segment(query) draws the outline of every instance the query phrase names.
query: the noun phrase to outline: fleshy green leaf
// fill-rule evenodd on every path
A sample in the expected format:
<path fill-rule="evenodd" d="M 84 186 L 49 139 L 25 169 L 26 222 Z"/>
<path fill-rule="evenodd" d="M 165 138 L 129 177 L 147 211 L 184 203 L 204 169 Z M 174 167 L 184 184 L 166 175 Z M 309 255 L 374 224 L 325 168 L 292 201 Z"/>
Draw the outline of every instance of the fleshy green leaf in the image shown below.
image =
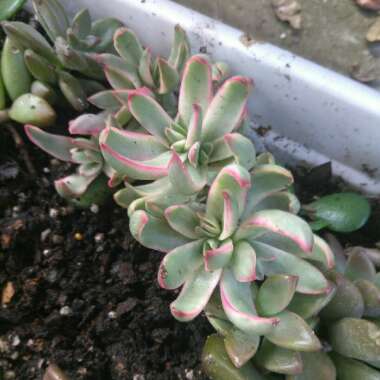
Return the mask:
<path fill-rule="evenodd" d="M 311 379 L 316 380 L 336 380 L 336 370 L 334 364 L 326 353 L 322 352 L 305 352 L 301 354 L 303 366 L 303 372 L 295 376 L 288 376 L 286 380 L 307 380 Z"/>
<path fill-rule="evenodd" d="M 26 0 L 2 0 L 1 4 L 0 5 L 0 21 L 6 20 L 10 18 L 15 14 L 16 14 L 19 9 L 21 9 L 24 4 L 25 4 Z"/>
<path fill-rule="evenodd" d="M 85 193 L 89 187 L 96 177 L 96 175 L 92 176 L 85 176 L 77 174 L 74 174 L 69 176 L 62 178 L 54 182 L 55 188 L 58 193 L 64 198 L 74 198 L 79 197 Z"/>
<path fill-rule="evenodd" d="M 361 228 L 367 221 L 370 215 L 371 210 L 370 205 L 366 198 L 356 193 L 339 193 L 325 196 L 313 202 L 305 207 L 305 211 L 308 212 L 313 220 L 321 220 L 327 223 L 329 229 L 336 232 L 349 233 Z"/>
<path fill-rule="evenodd" d="M 65 11 L 61 4 L 56 0 L 33 0 L 33 7 L 36 15 L 39 22 L 43 27 L 45 31 L 53 42 L 55 41 L 57 37 L 64 37 L 69 26 L 69 22 Z"/>
<path fill-rule="evenodd" d="M 223 209 L 223 229 L 221 234 L 219 237 L 220 240 L 224 240 L 230 237 L 235 231 L 238 225 L 240 215 L 239 204 L 235 201 L 234 196 L 229 194 L 228 192 L 224 192 L 223 195 L 224 200 Z"/>
<path fill-rule="evenodd" d="M 173 42 L 168 62 L 176 68 L 180 72 L 181 72 L 184 64 L 187 60 L 190 53 L 190 48 L 186 33 L 178 24 L 175 27 L 174 41 Z"/>
<path fill-rule="evenodd" d="M 286 274 L 299 277 L 296 289 L 298 292 L 306 294 L 321 294 L 327 292 L 329 289 L 329 285 L 326 279 L 319 270 L 304 260 L 301 259 L 292 254 L 266 244 L 256 241 L 250 243 L 256 252 L 257 259 L 260 263 L 264 274 L 268 276 L 274 274 Z"/>
<path fill-rule="evenodd" d="M 333 298 L 321 312 L 321 317 L 329 319 L 338 319 L 346 317 L 361 318 L 364 311 L 364 303 L 363 298 L 357 287 L 353 283 L 337 272 L 332 271 L 327 274 L 328 279 L 336 285 L 336 291 Z"/>
<path fill-rule="evenodd" d="M 45 151 L 49 154 L 58 159 L 64 161 L 72 161 L 71 149 L 76 147 L 73 143 L 73 139 L 65 136 L 54 135 L 46 132 L 34 126 L 30 125 L 25 125 L 25 131 L 29 139 L 36 145 L 41 149 Z"/>
<path fill-rule="evenodd" d="M 266 334 L 276 329 L 279 319 L 277 318 L 263 318 L 257 315 L 253 301 L 252 292 L 249 284 L 236 281 L 231 271 L 227 269 L 224 269 L 220 284 L 220 291 L 223 307 L 226 314 L 236 327 L 245 332 L 259 335 Z"/>
<path fill-rule="evenodd" d="M 131 30 L 127 28 L 123 27 L 124 28 L 119 28 L 116 32 L 114 36 L 114 45 L 116 50 L 121 57 L 127 61 L 137 66 L 138 66 L 143 52 L 143 49 L 135 33 Z"/>
<path fill-rule="evenodd" d="M 162 219 L 153 216 L 142 210 L 138 210 L 130 215 L 130 220 L 129 224 L 131 233 L 136 240 L 146 247 L 163 252 L 167 252 L 172 250 L 189 242 L 189 240 L 183 236 L 172 230 L 170 226 Z"/>
<path fill-rule="evenodd" d="M 267 197 L 280 191 L 287 189 L 294 181 L 292 174 L 287 170 L 279 165 L 271 164 L 261 164 L 254 168 L 251 174 L 251 180 L 253 185 L 249 192 L 247 200 L 247 206 L 245 209 L 244 218 L 249 217 L 255 211 L 255 207 Z"/>
<path fill-rule="evenodd" d="M 130 92 L 128 103 L 130 111 L 140 124 L 150 133 L 158 138 L 164 145 L 168 146 L 165 130 L 171 127 L 173 121 L 161 106 L 152 97 L 148 96 L 140 90 L 136 90 Z"/>
<path fill-rule="evenodd" d="M 188 149 L 196 143 L 200 141 L 202 124 L 202 111 L 201 107 L 197 104 L 193 104 L 192 109 L 192 114 L 190 119 L 186 141 L 185 148 Z"/>
<path fill-rule="evenodd" d="M 256 253 L 249 243 L 245 241 L 239 241 L 235 245 L 232 264 L 231 269 L 236 279 L 240 282 L 253 282 L 256 278 Z"/>
<path fill-rule="evenodd" d="M 255 354 L 257 350 L 260 343 L 260 338 L 258 335 L 254 335 L 248 334 L 239 330 L 235 328 L 232 328 L 225 337 L 225 348 L 228 355 L 230 359 L 237 368 L 240 368 L 246 364 Z"/>
<path fill-rule="evenodd" d="M 185 67 L 181 83 L 178 105 L 179 115 L 182 122 L 186 128 L 189 124 L 192 116 L 193 104 L 198 104 L 204 114 L 211 100 L 212 92 L 212 86 L 211 67 L 207 59 L 201 55 L 195 55 L 188 60 Z"/>
<path fill-rule="evenodd" d="M 167 289 L 175 289 L 181 286 L 198 268 L 202 266 L 202 254 L 203 240 L 196 240 L 198 241 L 191 242 L 178 247 L 166 254 L 160 265 L 158 273 L 158 281 L 161 287 Z"/>
<path fill-rule="evenodd" d="M 91 24 L 92 22 L 90 14 L 88 10 L 89 9 L 82 9 L 75 15 L 73 19 L 71 28 L 73 33 L 79 38 L 84 38 L 88 36 L 91 32 Z"/>
<path fill-rule="evenodd" d="M 334 267 L 335 263 L 334 255 L 330 247 L 329 246 L 323 239 L 316 235 L 314 235 L 314 244 L 313 249 L 310 255 L 304 255 L 304 257 L 309 259 L 310 260 L 320 262 L 328 269 L 332 269 Z"/>
<path fill-rule="evenodd" d="M 64 71 L 60 71 L 58 75 L 59 81 L 58 79 L 59 86 L 61 90 L 65 97 L 74 109 L 79 112 L 83 112 L 86 108 L 88 106 L 86 93 L 84 91 L 79 81 L 72 75 Z"/>
<path fill-rule="evenodd" d="M 255 206 L 255 210 L 258 211 L 268 209 L 277 209 L 295 214 L 298 214 L 301 208 L 301 205 L 297 197 L 293 194 L 287 191 L 279 191 L 281 192 L 274 193 L 267 196 Z"/>
<path fill-rule="evenodd" d="M 294 313 L 288 311 L 284 311 L 276 315 L 279 320 L 279 322 L 275 329 L 274 329 L 266 335 L 266 338 L 274 344 L 278 346 L 292 350 L 309 352 L 310 351 L 317 351 L 321 349 L 321 344 L 313 331 L 301 317 Z"/>
<path fill-rule="evenodd" d="M 375 266 L 364 252 L 360 251 L 353 251 L 347 260 L 347 264 L 345 272 L 345 277 L 353 281 L 360 279 L 363 279 L 371 281 L 373 280 L 376 274 Z"/>
<path fill-rule="evenodd" d="M 166 94 L 176 89 L 179 81 L 179 75 L 176 69 L 165 60 L 161 58 L 158 58 L 157 61 L 158 85 L 159 83 L 158 90 L 158 94 Z"/>
<path fill-rule="evenodd" d="M 170 308 L 172 313 L 175 318 L 181 321 L 190 321 L 200 314 L 206 305 L 219 281 L 221 274 L 221 270 L 217 270 L 212 272 L 206 272 L 202 265 L 198 270 L 193 272 L 191 276 L 186 281 L 179 295 L 175 301 L 171 303 Z"/>
<path fill-rule="evenodd" d="M 248 172 L 244 167 L 237 165 L 228 165 L 221 170 L 216 178 L 213 182 L 210 188 L 207 200 L 206 210 L 206 214 L 222 221 L 224 209 L 223 210 L 224 198 L 223 193 L 228 192 L 237 202 L 240 216 L 244 208 L 247 193 L 251 184 L 250 180 L 250 176 Z"/>
<path fill-rule="evenodd" d="M 106 126 L 105 120 L 103 115 L 97 114 L 84 114 L 69 122 L 69 130 L 70 134 L 89 135 L 97 136 Z"/>
<path fill-rule="evenodd" d="M 3 28 L 6 33 L 16 44 L 25 49 L 31 49 L 48 60 L 50 62 L 55 65 L 61 65 L 52 47 L 48 43 L 44 37 L 35 29 L 31 26 L 27 24 L 20 22 L 6 22 L 2 24 Z"/>
<path fill-rule="evenodd" d="M 299 278 L 295 276 L 276 274 L 278 275 L 273 275 L 267 278 L 261 286 L 256 299 L 256 306 L 260 315 L 267 316 L 272 316 L 281 312 L 286 308 L 292 299 L 295 292 L 298 279 Z"/>
<path fill-rule="evenodd" d="M 359 361 L 347 358 L 343 356 L 334 353 L 329 354 L 332 358 L 336 368 L 337 375 L 339 380 L 380 380 L 380 372 L 370 367 Z"/>
<path fill-rule="evenodd" d="M 285 348 L 279 347 L 264 339 L 262 344 L 256 356 L 255 357 L 255 361 L 257 364 L 271 372 L 288 375 L 292 375 L 301 373 L 303 369 L 303 365 L 300 353 Z"/>
<path fill-rule="evenodd" d="M 196 239 L 198 236 L 196 232 L 195 233 L 195 228 L 199 225 L 200 221 L 197 215 L 189 206 L 185 205 L 173 205 L 165 210 L 165 217 L 170 226 L 176 231 L 187 237 L 191 239 Z"/>
<path fill-rule="evenodd" d="M 101 19 L 95 21 L 92 26 L 91 34 L 98 38 L 98 41 L 93 50 L 98 53 L 109 52 L 114 52 L 113 45 L 113 38 L 115 33 L 117 29 L 124 25 L 118 20 L 114 18 L 105 18 Z"/>
<path fill-rule="evenodd" d="M 9 116 L 12 120 L 16 121 L 21 124 L 30 124 L 41 127 L 46 127 L 50 126 L 54 124 L 56 119 L 56 114 L 54 110 L 46 100 L 32 94 L 25 94 L 22 95 L 14 101 L 9 111 Z"/>
<path fill-rule="evenodd" d="M 369 321 L 363 319 L 349 318 L 344 318 L 330 327 L 329 331 L 330 343 L 335 351 L 340 354 L 347 357 L 360 360 L 367 362 L 378 361 L 380 356 L 380 346 L 379 342 L 380 334 L 380 328 L 375 324 Z"/>
<path fill-rule="evenodd" d="M 336 287 L 332 282 L 330 288 L 326 293 L 314 295 L 308 294 L 295 293 L 290 303 L 287 308 L 288 310 L 293 312 L 297 314 L 304 319 L 307 320 L 314 317 L 318 315 L 321 310 L 329 303 L 334 296 L 336 291 Z"/>
<path fill-rule="evenodd" d="M 263 376 L 253 367 L 251 363 L 246 363 L 242 368 L 236 368 L 229 358 L 224 345 L 223 338 L 217 335 L 208 336 L 202 355 L 202 363 L 204 371 L 211 379 L 226 380 L 264 380 Z"/>
<path fill-rule="evenodd" d="M 233 77 L 226 81 L 218 91 L 207 109 L 204 118 L 202 133 L 202 141 L 213 141 L 232 131 L 239 126 L 243 119 L 246 109 L 247 100 L 252 87 L 252 82 L 250 79 L 242 77 Z"/>
<path fill-rule="evenodd" d="M 229 263 L 231 259 L 234 247 L 231 239 L 227 239 L 218 246 L 214 246 L 206 242 L 203 250 L 203 254 L 205 263 L 205 267 L 206 271 L 211 272 L 218 269 L 225 267 Z M 213 242 L 213 240 L 210 241 Z"/>
<path fill-rule="evenodd" d="M 40 56 L 33 51 L 27 48 L 24 53 L 24 58 L 28 69 L 35 79 L 52 84 L 55 84 L 57 81 L 57 77 L 54 66 L 51 65 L 44 57 Z"/>
<path fill-rule="evenodd" d="M 4 43 L 3 50 L 1 54 L 1 71 L 4 84 L 7 93 L 13 101 L 22 95 L 29 92 L 32 80 L 24 61 L 23 53 L 11 39 L 7 37 Z"/>
<path fill-rule="evenodd" d="M 380 318 L 380 289 L 373 283 L 367 280 L 361 279 L 355 282 L 356 287 L 358 288 L 363 298 L 364 302 L 364 316 L 369 317 L 376 318 Z"/>

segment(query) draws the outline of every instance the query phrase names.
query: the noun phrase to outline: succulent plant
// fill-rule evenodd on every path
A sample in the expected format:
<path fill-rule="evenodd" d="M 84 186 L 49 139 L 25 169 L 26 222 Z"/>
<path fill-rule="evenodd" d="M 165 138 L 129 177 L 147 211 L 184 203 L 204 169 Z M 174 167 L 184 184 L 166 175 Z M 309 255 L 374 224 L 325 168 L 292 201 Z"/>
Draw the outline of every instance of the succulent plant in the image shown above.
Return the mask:
<path fill-rule="evenodd" d="M 58 87 L 69 104 L 77 111 L 83 111 L 88 105 L 87 96 L 104 88 L 98 81 L 104 79 L 103 70 L 93 57 L 94 53 L 113 52 L 113 32 L 122 25 L 118 20 L 111 18 L 100 20 L 92 23 L 88 10 L 80 11 L 70 23 L 64 9 L 57 0 L 34 0 L 33 5 L 37 18 L 50 40 L 51 44 L 44 36 L 31 26 L 22 22 L 3 22 L 3 29 L 24 58 L 26 66 L 32 77 L 48 87 Z M 19 81 L 21 85 L 28 86 L 27 81 Z M 78 72 L 83 75 L 83 79 L 74 75 Z M 2 76 L 12 81 L 13 76 Z"/>
<path fill-rule="evenodd" d="M 100 54 L 96 56 L 96 61 L 102 65 L 106 77 L 113 90 L 106 90 L 94 95 L 89 99 L 91 103 L 101 109 L 111 111 L 114 113 L 124 113 L 127 109 L 126 100 L 120 104 L 120 91 L 131 89 L 136 89 L 144 86 L 150 89 L 155 95 L 157 99 L 164 107 L 172 112 L 175 112 L 175 98 L 172 91 L 177 90 L 180 77 L 185 63 L 189 57 L 190 52 L 190 48 L 185 31 L 177 24 L 174 31 L 174 38 L 170 54 L 168 60 L 158 56 L 153 62 L 152 57 L 151 49 L 143 47 L 135 33 L 126 27 L 122 27 L 116 30 L 114 37 L 114 47 L 118 54 Z"/>
<path fill-rule="evenodd" d="M 325 298 L 333 289 L 320 271 L 310 261 L 319 261 L 327 267 L 333 266 L 333 256 L 326 243 L 320 237 L 315 237 L 307 223 L 293 213 L 299 210 L 298 200 L 287 189 L 293 180 L 290 172 L 280 166 L 268 164 L 256 166 L 250 174 L 243 166 L 232 164 L 222 168 L 209 189 L 206 204 L 181 204 L 168 207 L 162 215 L 144 210 L 134 210 L 130 216 L 130 229 L 133 236 L 145 246 L 163 252 L 168 252 L 161 263 L 158 276 L 159 285 L 167 289 L 176 289 L 183 285 L 180 295 L 171 305 L 172 314 L 181 321 L 189 321 L 201 313 L 207 305 L 218 284 L 221 300 L 227 323 L 256 341 L 263 334 L 272 342 L 282 347 L 311 350 L 320 349 L 320 344 L 308 326 L 300 317 L 286 309 L 293 297 L 294 293 Z M 266 291 L 256 296 L 253 284 L 256 279 L 263 281 L 266 276 Z M 237 359 L 241 363 L 250 358 L 242 359 L 245 354 Z"/>
<path fill-rule="evenodd" d="M 158 198 L 164 199 L 163 194 L 171 193 L 187 196 L 197 195 L 216 175 L 223 166 L 232 162 L 236 162 L 248 169 L 252 168 L 255 162 L 255 150 L 252 142 L 237 131 L 245 117 L 247 100 L 252 84 L 248 78 L 234 77 L 227 80 L 216 93 L 212 96 L 212 68 L 207 58 L 201 55 L 195 55 L 186 63 L 181 84 L 178 103 L 178 114 L 173 120 L 154 97 L 150 89 L 145 87 L 134 90 L 125 90 L 129 111 L 141 126 L 136 132 L 111 127 L 103 130 L 100 136 L 100 146 L 106 161 L 114 170 L 131 180 L 155 181 L 149 185 L 135 186 L 128 185 L 114 196 L 118 204 L 127 207 L 139 197 L 152 201 Z"/>
<path fill-rule="evenodd" d="M 356 193 L 348 192 L 344 193 L 340 193 L 332 194 L 322 197 L 307 205 L 303 206 L 303 210 L 312 220 L 311 227 L 312 225 L 313 230 L 319 230 L 323 228 L 327 228 L 336 232 L 349 233 L 361 228 L 368 220 L 371 210 L 370 204 L 366 198 Z"/>
<path fill-rule="evenodd" d="M 315 352 L 304 352 L 301 348 L 275 346 L 268 336 L 260 341 L 232 326 L 219 298 L 214 296 L 206 309 L 206 315 L 219 334 L 208 338 L 205 346 L 202 360 L 206 373 L 215 380 L 234 379 L 264 379 L 271 373 L 286 375 L 286 380 L 360 380 L 374 380 L 380 378 L 380 351 L 378 341 L 380 334 L 380 274 L 376 273 L 375 262 L 378 266 L 379 251 L 360 247 L 351 248 L 344 252 L 340 245 L 329 236 L 328 242 L 333 242 L 335 258 L 342 264 L 329 270 L 326 266 L 322 269 L 331 286 L 331 292 L 324 295 L 316 295 L 295 293 L 287 306 L 288 310 L 307 321 L 310 327 L 321 334 L 325 349 Z M 270 276 L 253 291 L 257 309 L 263 304 L 267 307 L 280 304 L 286 301 L 284 283 Z M 288 328 L 287 333 L 293 338 L 289 342 L 297 337 Z M 247 361 L 253 356 L 253 361 Z"/>
<path fill-rule="evenodd" d="M 103 196 L 109 195 L 104 178 L 104 176 L 109 177 L 108 186 L 113 187 L 120 183 L 121 179 L 104 161 L 99 148 L 98 139 L 98 135 L 105 124 L 103 115 L 83 114 L 70 123 L 69 128 L 71 135 L 89 136 L 89 138 L 60 136 L 48 133 L 32 125 L 26 125 L 25 130 L 30 140 L 39 147 L 54 157 L 62 161 L 70 162 L 79 165 L 76 173 L 55 181 L 55 187 L 58 193 L 63 197 L 70 200 L 74 200 L 78 205 L 85 206 L 89 206 L 93 203 L 99 203 L 103 201 Z M 84 196 L 90 191 L 90 195 Z"/>

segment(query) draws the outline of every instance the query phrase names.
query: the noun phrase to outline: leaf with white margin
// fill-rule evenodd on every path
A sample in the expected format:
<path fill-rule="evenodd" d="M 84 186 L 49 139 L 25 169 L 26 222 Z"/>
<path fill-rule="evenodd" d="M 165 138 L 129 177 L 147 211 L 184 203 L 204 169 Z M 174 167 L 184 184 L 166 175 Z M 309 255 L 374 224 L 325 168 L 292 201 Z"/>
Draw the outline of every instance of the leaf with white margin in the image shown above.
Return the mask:
<path fill-rule="evenodd" d="M 265 275 L 282 274 L 286 274 L 294 276 L 298 276 L 298 281 L 296 289 L 298 292 L 306 294 L 319 294 L 326 293 L 330 287 L 327 280 L 319 270 L 306 261 L 294 255 L 258 241 L 250 243 L 255 250 L 257 255 L 257 259 L 260 263 Z"/>
<path fill-rule="evenodd" d="M 242 121 L 246 111 L 248 97 L 253 86 L 253 81 L 244 77 L 237 76 L 229 79 L 225 82 L 215 95 L 204 116 L 202 132 L 202 141 L 208 142 L 216 140 L 225 135 L 232 132 Z"/>
<path fill-rule="evenodd" d="M 229 319 L 236 327 L 245 332 L 258 335 L 264 335 L 275 329 L 279 321 L 279 318 L 263 318 L 257 315 L 253 301 L 252 292 L 250 285 L 251 284 L 238 282 L 234 277 L 231 271 L 227 269 L 225 269 L 221 278 L 220 285 L 220 290 L 221 298 L 224 310 Z"/>
<path fill-rule="evenodd" d="M 279 320 L 279 325 L 265 336 L 269 341 L 278 346 L 292 350 L 309 352 L 321 350 L 322 345 L 312 329 L 307 324 L 303 319 L 296 314 L 288 311 L 284 311 L 276 315 Z"/>
<path fill-rule="evenodd" d="M 158 273 L 158 282 L 161 287 L 165 289 L 175 289 L 181 286 L 203 263 L 202 254 L 203 240 L 196 240 L 198 241 L 191 242 L 178 247 L 166 254 L 160 265 Z"/>
<path fill-rule="evenodd" d="M 202 265 L 198 270 L 193 272 L 191 277 L 187 279 L 179 295 L 175 301 L 171 303 L 170 308 L 173 316 L 180 321 L 190 321 L 200 314 L 206 305 L 219 281 L 222 270 L 218 270 L 211 272 L 206 272 Z"/>
<path fill-rule="evenodd" d="M 172 229 L 163 219 L 155 217 L 142 210 L 138 210 L 130 215 L 129 227 L 132 235 L 137 241 L 146 247 L 162 252 L 167 252 L 189 242 L 189 240 Z"/>

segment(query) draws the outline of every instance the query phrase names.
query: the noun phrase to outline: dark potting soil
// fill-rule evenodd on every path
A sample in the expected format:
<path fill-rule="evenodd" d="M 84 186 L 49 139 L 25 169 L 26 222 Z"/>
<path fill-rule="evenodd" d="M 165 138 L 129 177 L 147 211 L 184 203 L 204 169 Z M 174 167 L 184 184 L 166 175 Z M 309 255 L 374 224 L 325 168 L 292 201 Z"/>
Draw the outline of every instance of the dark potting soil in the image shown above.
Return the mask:
<path fill-rule="evenodd" d="M 55 192 L 52 183 L 64 166 L 33 147 L 27 145 L 38 173 L 38 178 L 30 178 L 7 133 L 1 130 L 0 181 L 0 291 L 10 298 L 0 309 L 0 377 L 24 380 L 41 379 L 47 365 L 53 361 L 72 379 L 135 379 L 207 379 L 200 371 L 200 357 L 205 338 L 213 331 L 203 315 L 191 323 L 180 323 L 171 316 L 168 305 L 177 295 L 159 288 L 155 277 L 162 254 L 142 248 L 129 234 L 127 212 L 110 203 L 97 209 L 79 210 L 67 205 Z"/>

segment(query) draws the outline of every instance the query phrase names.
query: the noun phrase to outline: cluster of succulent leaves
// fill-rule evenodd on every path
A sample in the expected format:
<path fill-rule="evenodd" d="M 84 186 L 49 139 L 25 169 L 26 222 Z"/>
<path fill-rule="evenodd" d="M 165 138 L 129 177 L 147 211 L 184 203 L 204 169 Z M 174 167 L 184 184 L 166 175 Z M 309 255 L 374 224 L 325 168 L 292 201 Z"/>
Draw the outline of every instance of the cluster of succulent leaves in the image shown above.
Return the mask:
<path fill-rule="evenodd" d="M 165 289 L 182 289 L 170 307 L 173 316 L 181 321 L 190 321 L 203 312 L 218 333 L 207 340 L 203 362 L 207 373 L 214 379 L 261 379 L 285 376 L 289 379 L 345 379 L 378 379 L 380 328 L 380 282 L 373 262 L 379 263 L 379 256 L 353 251 L 348 260 L 342 255 L 335 255 L 325 240 L 314 234 L 310 225 L 298 215 L 302 207 L 292 191 L 293 176 L 268 153 L 257 155 L 253 143 L 244 134 L 248 123 L 247 102 L 254 83 L 250 79 L 239 76 L 227 78 L 227 65 L 212 62 L 208 55 L 198 54 L 190 57 L 190 48 L 185 32 L 177 25 L 169 58 L 152 58 L 151 49 L 143 47 L 134 32 L 112 19 L 91 22 L 88 11 L 78 12 L 71 24 L 57 0 L 34 0 L 34 9 L 48 39 L 27 24 L 8 22 L 3 25 L 12 48 L 29 81 L 27 92 L 32 88 L 31 99 L 35 96 L 48 107 L 54 94 L 61 93 L 69 105 L 81 113 L 89 103 L 98 108 L 100 113 L 83 113 L 68 125 L 69 136 L 51 134 L 40 128 L 52 124 L 32 116 L 43 109 L 25 98 L 25 92 L 16 95 L 9 114 L 12 119 L 27 124 L 25 130 L 31 141 L 56 158 L 77 165 L 75 173 L 55 181 L 56 190 L 65 198 L 80 205 L 98 203 L 104 195 L 114 192 L 114 201 L 128 211 L 130 232 L 142 245 L 165 254 L 158 272 L 158 284 Z M 334 226 L 324 208 L 328 199 L 314 202 L 302 209 L 317 221 L 312 227 Z M 368 218 L 369 210 L 361 206 L 362 213 L 354 225 L 361 225 Z M 348 231 L 352 227 L 344 221 L 337 227 Z M 7 81 L 12 77 L 3 73 L 5 85 L 9 94 Z M 27 110 L 24 104 L 33 105 L 34 113 Z"/>

